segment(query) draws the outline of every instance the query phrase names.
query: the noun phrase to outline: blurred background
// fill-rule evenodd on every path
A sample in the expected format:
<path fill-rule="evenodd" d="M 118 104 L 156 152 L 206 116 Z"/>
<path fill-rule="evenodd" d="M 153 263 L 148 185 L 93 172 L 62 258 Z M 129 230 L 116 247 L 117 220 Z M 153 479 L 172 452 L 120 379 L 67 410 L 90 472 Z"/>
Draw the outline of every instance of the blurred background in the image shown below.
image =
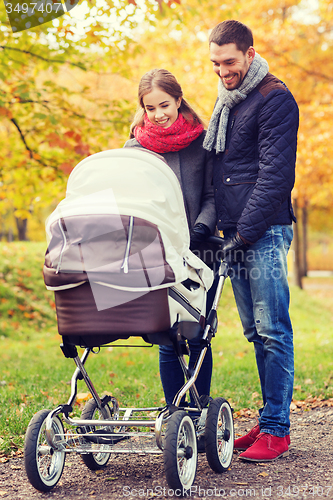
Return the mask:
<path fill-rule="evenodd" d="M 269 63 L 270 71 L 286 83 L 298 102 L 300 110 L 300 121 L 296 184 L 293 193 L 293 201 L 298 220 L 295 230 L 294 247 L 290 255 L 290 268 L 296 284 L 302 285 L 301 277 L 315 271 L 332 274 L 333 267 L 333 6 L 330 0 L 233 0 L 225 3 L 220 0 L 94 0 L 80 2 L 70 12 L 41 26 L 13 33 L 3 3 L 0 10 L 0 241 L 45 241 L 44 225 L 46 218 L 65 195 L 67 178 L 74 166 L 86 156 L 106 149 L 122 147 L 128 137 L 130 124 L 137 108 L 137 87 L 142 74 L 153 68 L 165 68 L 175 74 L 183 89 L 185 97 L 208 125 L 217 93 L 217 81 L 209 57 L 208 36 L 213 26 L 226 19 L 238 19 L 253 30 L 255 48 Z"/>

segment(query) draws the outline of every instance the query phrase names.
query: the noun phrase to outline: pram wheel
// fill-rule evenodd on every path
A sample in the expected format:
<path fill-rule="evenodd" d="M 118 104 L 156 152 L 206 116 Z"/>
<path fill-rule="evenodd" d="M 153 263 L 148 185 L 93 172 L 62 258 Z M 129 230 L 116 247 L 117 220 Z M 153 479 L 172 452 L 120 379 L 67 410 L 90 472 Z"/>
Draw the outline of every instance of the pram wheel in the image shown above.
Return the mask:
<path fill-rule="evenodd" d="M 24 451 L 25 469 L 30 482 L 38 490 L 44 492 L 48 492 L 58 483 L 63 471 L 65 460 L 65 453 L 54 449 L 49 446 L 46 440 L 45 433 L 45 428 L 46 418 L 52 410 L 41 410 L 34 415 L 30 422 L 25 436 Z M 63 439 L 64 433 L 64 428 L 60 419 L 55 415 L 52 420 L 52 430 L 55 435 L 55 441 Z"/>
<path fill-rule="evenodd" d="M 82 412 L 81 419 L 84 420 L 89 420 L 110 419 L 112 416 L 111 411 L 108 405 L 105 405 L 102 412 L 99 409 L 94 399 L 90 399 L 86 404 Z M 106 465 L 110 458 L 111 453 L 100 451 L 97 453 L 90 453 L 81 455 L 83 461 L 90 470 L 98 470 L 102 468 Z M 101 427 L 89 427 L 89 431 L 96 431 L 99 429 L 103 429 L 102 425 Z M 104 446 L 102 445 L 98 445 L 100 449 Z M 110 430 L 110 427 L 105 428 Z"/>
<path fill-rule="evenodd" d="M 192 420 L 185 411 L 178 410 L 171 416 L 166 429 L 164 449 L 163 453 L 166 478 L 169 485 L 173 490 L 180 490 L 182 494 L 192 486 L 195 478 L 197 466 L 197 443 L 195 429 Z"/>
<path fill-rule="evenodd" d="M 207 459 L 210 466 L 214 472 L 221 473 L 227 470 L 232 460 L 234 445 L 234 434 L 232 410 L 229 404 L 225 399 L 220 397 L 215 399 L 210 403 L 207 414 L 205 433 L 205 447 Z"/>

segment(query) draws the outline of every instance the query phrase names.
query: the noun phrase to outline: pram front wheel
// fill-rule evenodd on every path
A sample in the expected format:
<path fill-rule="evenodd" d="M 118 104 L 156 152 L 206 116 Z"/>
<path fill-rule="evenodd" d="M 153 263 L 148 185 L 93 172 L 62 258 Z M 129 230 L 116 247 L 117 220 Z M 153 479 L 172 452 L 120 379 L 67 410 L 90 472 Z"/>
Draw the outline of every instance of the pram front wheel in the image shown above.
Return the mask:
<path fill-rule="evenodd" d="M 111 416 L 111 411 L 108 405 L 104 405 L 102 413 L 96 403 L 94 399 L 90 399 L 86 404 L 82 412 L 81 419 L 84 420 L 89 420 L 110 419 L 112 415 Z M 108 452 L 98 451 L 100 452 L 94 453 L 82 454 L 81 457 L 83 461 L 90 470 L 98 470 L 104 467 L 108 462 L 110 458 L 111 454 Z M 102 425 L 101 427 L 89 427 L 89 430 L 93 432 L 99 429 L 103 429 Z M 104 445 L 98 445 L 100 449 Z M 110 430 L 110 427 L 106 428 Z"/>
<path fill-rule="evenodd" d="M 45 431 L 45 425 L 47 417 L 52 410 L 41 410 L 34 415 L 30 422 L 25 435 L 24 452 L 25 469 L 30 483 L 38 490 L 44 492 L 48 492 L 58 483 L 63 471 L 65 460 L 65 453 L 54 449 L 49 446 L 46 440 Z M 52 420 L 52 431 L 55 436 L 55 441 L 63 439 L 64 433 L 64 428 L 60 419 L 55 415 Z"/>
<path fill-rule="evenodd" d="M 171 416 L 166 429 L 164 449 L 163 452 L 166 478 L 170 488 L 177 492 L 177 496 L 183 496 L 183 492 L 187 491 L 192 485 L 195 478 L 197 466 L 197 443 L 195 429 L 192 420 L 185 411 L 178 410 Z M 179 489 L 182 495 L 178 495 Z"/>
<path fill-rule="evenodd" d="M 232 460 L 234 445 L 234 432 L 232 410 L 228 401 L 221 397 L 215 399 L 210 403 L 207 414 L 205 433 L 205 449 L 208 462 L 213 471 L 219 473 L 225 472 L 229 467 Z"/>

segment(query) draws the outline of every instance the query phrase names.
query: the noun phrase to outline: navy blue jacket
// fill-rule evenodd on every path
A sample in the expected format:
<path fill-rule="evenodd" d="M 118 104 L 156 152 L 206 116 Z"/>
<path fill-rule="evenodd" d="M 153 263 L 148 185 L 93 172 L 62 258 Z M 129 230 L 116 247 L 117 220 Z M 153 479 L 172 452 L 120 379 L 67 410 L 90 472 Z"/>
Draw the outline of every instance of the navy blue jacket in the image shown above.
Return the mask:
<path fill-rule="evenodd" d="M 241 236 L 249 243 L 255 243 L 272 224 L 290 224 L 294 218 L 291 203 L 291 191 L 294 185 L 297 138 L 299 118 L 298 107 L 292 95 L 285 85 L 269 72 L 259 85 L 248 95 L 246 99 L 231 109 L 228 122 L 225 152 L 214 156 L 214 171 L 213 178 L 219 230 L 235 227 Z"/>

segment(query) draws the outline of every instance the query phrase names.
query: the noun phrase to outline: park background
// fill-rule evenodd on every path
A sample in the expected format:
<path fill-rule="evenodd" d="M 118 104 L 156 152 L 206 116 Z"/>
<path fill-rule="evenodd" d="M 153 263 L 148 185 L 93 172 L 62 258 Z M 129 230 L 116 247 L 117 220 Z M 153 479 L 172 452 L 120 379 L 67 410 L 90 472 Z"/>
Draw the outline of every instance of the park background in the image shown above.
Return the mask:
<path fill-rule="evenodd" d="M 208 125 L 217 93 L 217 79 L 209 59 L 208 37 L 211 28 L 224 19 L 237 19 L 250 26 L 254 34 L 256 50 L 268 61 L 271 72 L 285 82 L 295 97 L 300 109 L 296 184 L 292 195 L 298 219 L 290 262 L 292 289 L 291 310 L 295 333 L 297 375 L 295 381 L 295 408 L 302 401 L 320 404 L 333 398 L 332 294 L 333 250 L 333 6 L 330 0 L 234 0 L 226 2 L 219 0 L 100 0 L 89 2 L 83 1 L 63 16 L 35 28 L 13 33 L 4 6 L 0 6 L 0 338 L 1 345 L 0 388 L 2 400 L 6 402 L 0 410 L 0 458 L 20 451 L 25 429 L 34 411 L 66 401 L 71 368 L 56 347 L 59 343 L 52 293 L 45 291 L 41 272 L 46 245 L 44 221 L 65 195 L 67 177 L 76 164 L 88 155 L 107 149 L 122 147 L 128 137 L 130 124 L 137 108 L 137 88 L 141 75 L 153 68 L 166 68 L 175 74 L 183 89 L 185 97 Z M 232 402 L 237 411 L 260 407 L 260 391 L 251 348 L 244 340 L 231 291 L 228 283 L 219 313 L 219 331 L 226 332 L 215 340 L 213 396 L 222 395 Z M 148 404 L 160 404 L 162 397 L 159 381 L 156 352 L 149 355 L 139 349 L 137 354 L 119 350 L 112 362 L 108 357 L 111 353 L 102 353 L 91 368 L 98 373 L 103 366 L 108 374 L 99 388 L 119 394 L 123 404 L 141 398 L 148 398 Z M 89 395 L 84 393 L 77 409 Z"/>

